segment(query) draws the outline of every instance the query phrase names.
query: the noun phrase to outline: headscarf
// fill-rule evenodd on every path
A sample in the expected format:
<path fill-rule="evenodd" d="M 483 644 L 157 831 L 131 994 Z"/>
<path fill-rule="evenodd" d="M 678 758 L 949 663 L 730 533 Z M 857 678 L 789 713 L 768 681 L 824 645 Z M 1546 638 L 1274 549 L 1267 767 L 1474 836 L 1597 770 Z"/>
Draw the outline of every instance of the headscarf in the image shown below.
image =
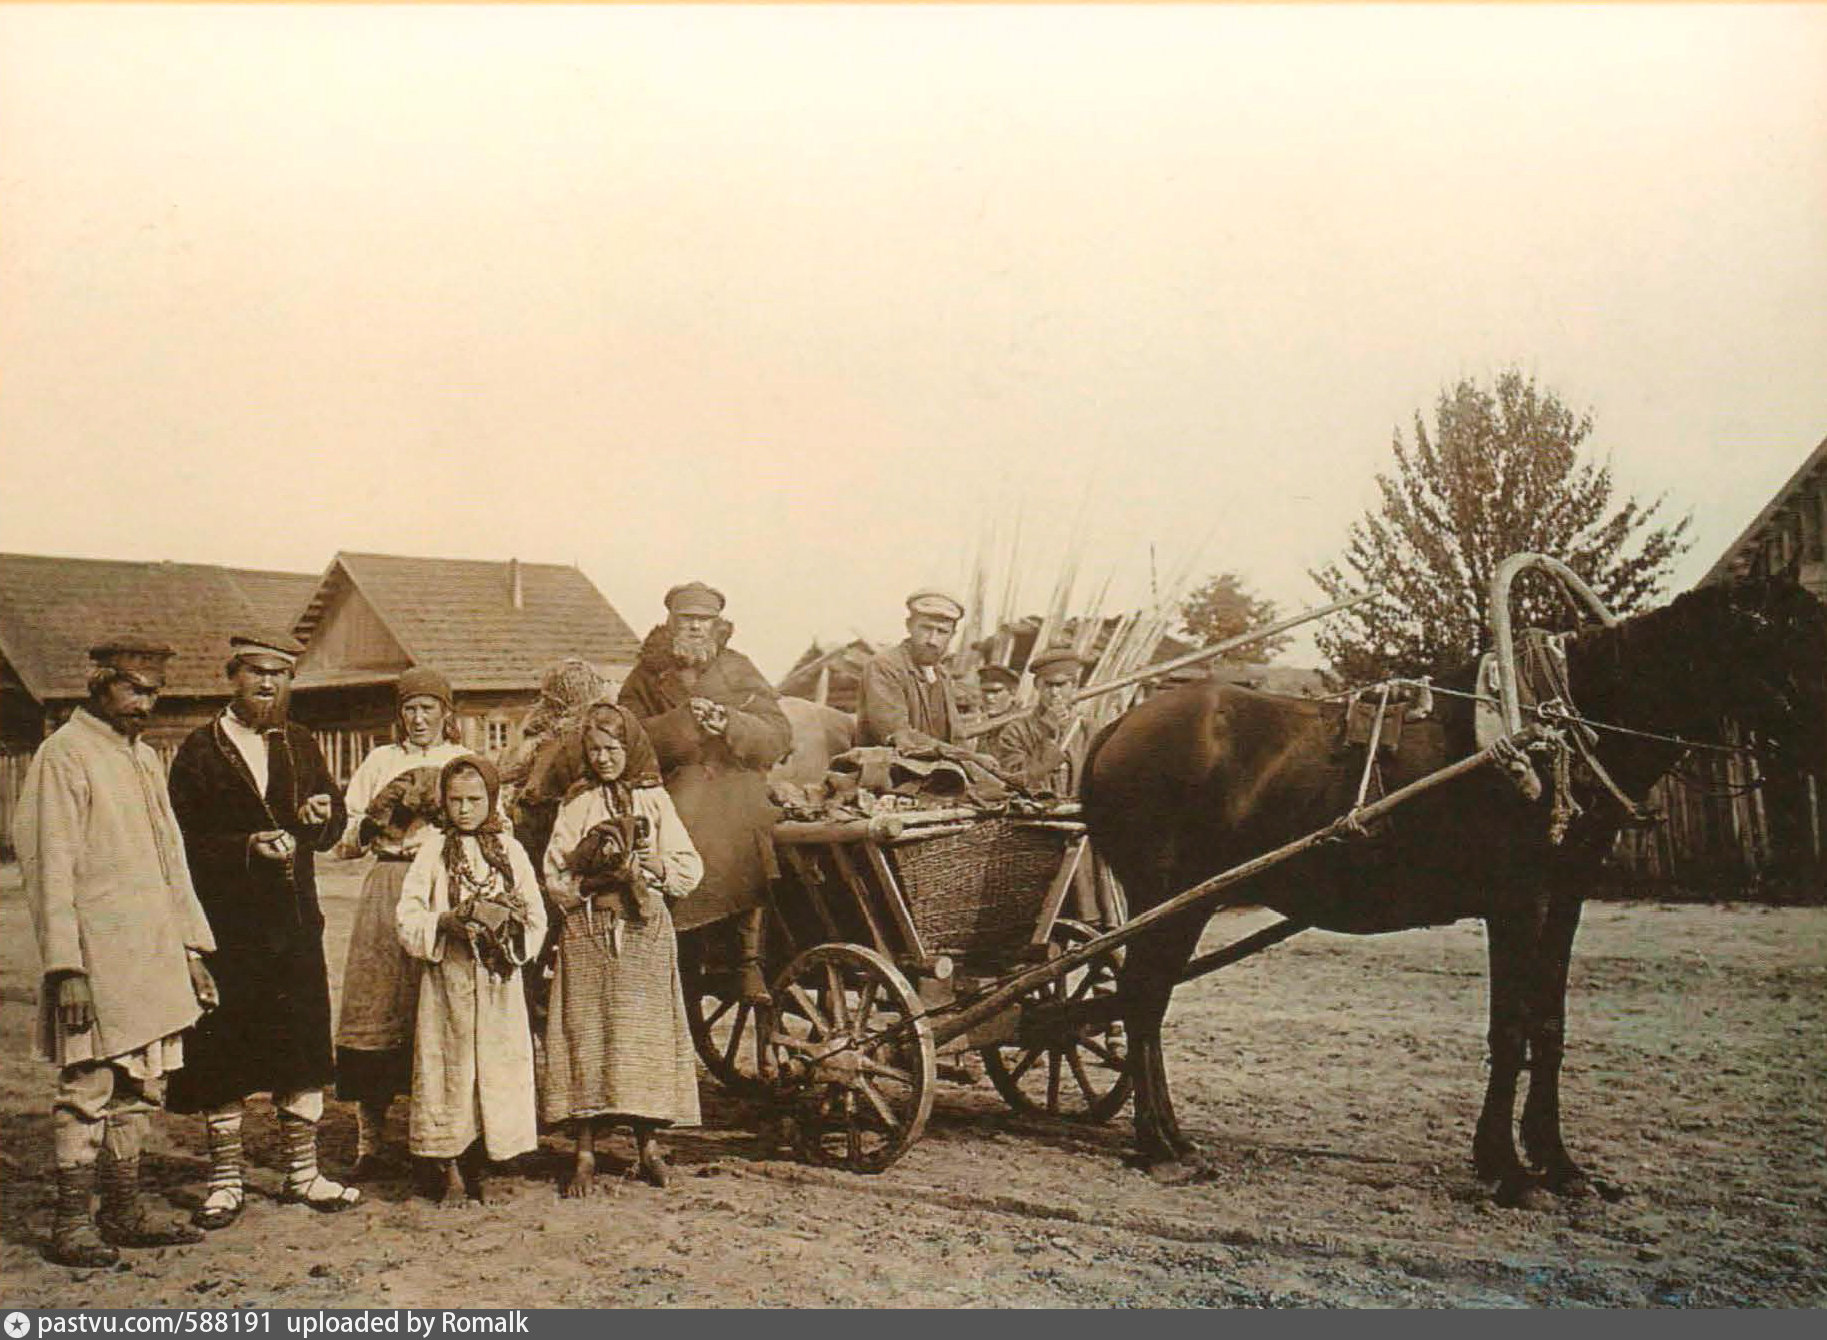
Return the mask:
<path fill-rule="evenodd" d="M 486 864 L 501 874 L 508 889 L 513 890 L 515 878 L 502 838 L 506 826 L 499 812 L 500 779 L 496 766 L 483 756 L 471 752 L 449 761 L 440 769 L 439 780 L 440 821 L 447 829 L 441 854 L 444 867 L 454 883 L 463 864 L 462 832 L 449 822 L 447 806 L 449 786 L 456 775 L 466 770 L 475 772 L 483 780 L 489 804 L 488 814 L 479 828 L 473 831 Z"/>
<path fill-rule="evenodd" d="M 407 736 L 399 710 L 411 697 L 431 697 L 440 702 L 444 709 L 442 733 L 446 742 L 457 743 L 461 738 L 452 689 L 447 677 L 431 667 L 414 666 L 401 673 L 395 684 L 396 703 L 394 729 L 396 743 L 406 743 Z"/>
<path fill-rule="evenodd" d="M 632 789 L 662 785 L 657 755 L 645 728 L 631 710 L 619 704 L 599 703 L 590 707 L 579 724 L 578 734 L 583 776 L 570 790 L 573 795 L 597 786 L 603 786 L 609 791 L 618 810 L 626 810 Z M 620 777 L 612 780 L 599 779 L 591 770 L 588 754 L 589 735 L 600 732 L 619 740 L 626 751 L 626 762 Z"/>
<path fill-rule="evenodd" d="M 541 675 L 538 703 L 522 723 L 522 734 L 529 737 L 555 734 L 574 722 L 582 710 L 602 697 L 610 687 L 591 663 L 579 657 L 569 656 L 548 666 Z"/>

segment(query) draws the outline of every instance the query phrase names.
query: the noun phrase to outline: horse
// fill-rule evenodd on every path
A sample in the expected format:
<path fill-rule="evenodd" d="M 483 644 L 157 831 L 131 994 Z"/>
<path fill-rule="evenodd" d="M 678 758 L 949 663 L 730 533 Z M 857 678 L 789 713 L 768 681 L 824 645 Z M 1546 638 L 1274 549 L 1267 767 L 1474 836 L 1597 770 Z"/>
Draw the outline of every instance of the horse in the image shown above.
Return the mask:
<path fill-rule="evenodd" d="M 1583 719 L 1638 731 L 1595 730 L 1587 738 L 1610 787 L 1577 753 L 1549 768 L 1532 801 L 1502 768 L 1483 767 L 1406 800 L 1361 835 L 1319 845 L 1240 886 L 1247 901 L 1279 911 L 1294 926 L 1368 935 L 1482 917 L 1487 929 L 1490 988 L 1489 1076 L 1473 1142 L 1473 1167 L 1504 1204 L 1541 1209 L 1552 1194 L 1571 1197 L 1614 1190 L 1577 1164 L 1562 1139 L 1559 1089 L 1569 964 L 1584 895 L 1629 813 L 1626 798 L 1640 797 L 1687 752 L 1680 741 L 1713 736 L 1728 717 L 1757 742 L 1765 770 L 1822 771 L 1827 759 L 1827 608 L 1790 578 L 1772 578 L 1697 589 L 1658 609 L 1571 635 L 1564 644 L 1571 694 Z M 1125 887 L 1133 913 L 1147 910 L 1195 883 L 1330 824 L 1352 807 L 1364 775 L 1363 751 L 1342 749 L 1338 708 L 1203 681 L 1156 695 L 1104 728 L 1091 746 L 1081 795 L 1092 841 Z M 1127 950 L 1120 988 L 1134 1083 L 1138 1162 L 1167 1182 L 1197 1174 L 1202 1164 L 1176 1119 L 1162 1053 L 1162 1019 L 1211 911 L 1193 910 L 1141 935 Z M 1405 723 L 1395 751 L 1378 765 L 1390 791 L 1475 752 L 1472 666 L 1440 675 L 1438 693 L 1432 720 Z M 1530 1080 L 1518 1131 L 1512 1127 L 1518 1082 L 1526 1066 Z"/>

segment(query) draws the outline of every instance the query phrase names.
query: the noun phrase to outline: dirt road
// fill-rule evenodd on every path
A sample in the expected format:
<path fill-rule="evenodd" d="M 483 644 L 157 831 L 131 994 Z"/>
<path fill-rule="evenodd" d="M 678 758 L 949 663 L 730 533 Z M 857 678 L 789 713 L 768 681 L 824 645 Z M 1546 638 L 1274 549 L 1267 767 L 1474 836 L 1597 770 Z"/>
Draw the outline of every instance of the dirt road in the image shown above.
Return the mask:
<path fill-rule="evenodd" d="M 675 1141 L 679 1181 L 665 1193 L 607 1174 L 595 1201 L 562 1202 L 552 1192 L 557 1140 L 497 1183 L 497 1203 L 449 1211 L 410 1198 L 403 1180 L 374 1190 L 368 1207 L 331 1218 L 277 1203 L 277 1134 L 264 1103 L 250 1125 L 255 1198 L 241 1222 L 198 1247 L 134 1253 L 111 1271 L 69 1272 L 40 1259 L 51 1204 L 46 1068 L 28 1056 L 36 962 L 15 868 L 0 870 L 0 1272 L 8 1305 L 333 1306 L 776 1306 L 1827 1305 L 1827 910 L 1601 904 L 1590 907 L 1575 951 L 1565 1098 L 1571 1147 L 1630 1193 L 1534 1213 L 1497 1208 L 1469 1172 L 1470 1134 L 1483 1079 L 1484 944 L 1476 924 L 1366 940 L 1311 934 L 1181 991 L 1168 1022 L 1169 1058 L 1182 1120 L 1219 1167 L 1213 1181 L 1165 1189 L 1124 1165 L 1129 1116 L 1095 1131 L 1027 1125 L 1011 1119 L 989 1087 L 942 1086 L 928 1135 L 886 1175 L 869 1178 L 811 1170 L 758 1143 L 748 1114 L 706 1084 L 706 1128 Z M 151 1171 L 172 1204 L 194 1205 L 205 1174 L 200 1122 L 161 1117 Z M 331 965 L 339 967 L 361 868 L 325 863 Z M 326 1144 L 330 1166 L 344 1168 L 353 1154 L 353 1113 L 333 1104 Z M 1213 927 L 1213 944 L 1247 926 L 1247 915 Z"/>

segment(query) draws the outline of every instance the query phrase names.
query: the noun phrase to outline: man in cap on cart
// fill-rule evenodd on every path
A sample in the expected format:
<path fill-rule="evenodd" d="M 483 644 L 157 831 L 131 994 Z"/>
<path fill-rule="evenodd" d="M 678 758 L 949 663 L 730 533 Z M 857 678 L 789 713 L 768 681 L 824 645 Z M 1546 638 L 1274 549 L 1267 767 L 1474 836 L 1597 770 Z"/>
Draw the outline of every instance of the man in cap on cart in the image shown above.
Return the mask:
<path fill-rule="evenodd" d="M 989 747 L 1000 764 L 1032 794 L 1063 800 L 1076 799 L 1089 746 L 1087 725 L 1075 709 L 1074 700 L 1086 662 L 1069 646 L 1048 647 L 1031 658 L 1028 667 L 1036 682 L 1037 702 L 1031 710 L 996 732 Z M 1091 854 L 1087 852 L 1076 870 L 1071 897 L 1071 915 L 1092 926 L 1107 927 L 1121 919 L 1114 909 L 1115 898 L 1108 887 L 1100 892 L 1098 875 Z"/>
<path fill-rule="evenodd" d="M 196 894 L 156 753 L 140 739 L 164 683 L 170 645 L 125 636 L 92 647 L 87 699 L 31 759 L 19 797 L 12 831 L 42 967 L 36 1048 L 59 1069 L 51 1115 L 57 1189 L 49 1258 L 61 1265 L 95 1268 L 119 1261 L 118 1246 L 144 1247 L 200 1241 L 202 1234 L 186 1225 L 149 1216 L 140 1199 L 140 1153 L 151 1112 L 160 1107 L 168 1074 L 184 1064 L 183 1032 L 217 1002 L 217 990 L 202 957 L 216 946 Z M 100 1223 L 90 1214 L 98 1163 L 103 1176 Z"/>
<path fill-rule="evenodd" d="M 1067 645 L 1044 649 L 1032 658 L 1028 667 L 1035 680 L 1038 701 L 1030 711 L 998 730 L 988 747 L 1002 765 L 1017 776 L 1028 791 L 1061 799 L 1075 797 L 1088 747 L 1084 725 L 1072 703 L 1085 662 Z"/>
<path fill-rule="evenodd" d="M 765 889 L 776 812 L 768 796 L 767 771 L 791 749 L 791 728 L 774 689 L 747 658 L 727 645 L 734 627 L 724 616 L 725 596 L 705 583 L 695 581 L 672 587 L 664 598 L 668 619 L 647 635 L 637 663 L 620 690 L 618 701 L 640 718 L 656 751 L 664 783 L 704 864 L 703 881 L 671 910 L 680 932 L 737 916 L 741 990 L 745 1000 L 767 999 L 761 966 L 761 897 Z"/>
<path fill-rule="evenodd" d="M 865 665 L 860 679 L 858 710 L 859 744 L 886 745 L 908 753 L 931 752 L 935 747 L 965 745 L 956 684 L 943 661 L 964 609 L 960 602 L 940 590 L 922 589 L 907 597 L 906 639 L 876 654 Z"/>
<path fill-rule="evenodd" d="M 1017 673 L 1002 665 L 990 663 L 977 669 L 976 676 L 982 706 L 981 718 L 986 723 L 1007 715 L 1014 710 L 1016 705 L 1014 693 L 1019 680 Z M 974 738 L 978 747 L 995 755 L 1000 727 Z"/>

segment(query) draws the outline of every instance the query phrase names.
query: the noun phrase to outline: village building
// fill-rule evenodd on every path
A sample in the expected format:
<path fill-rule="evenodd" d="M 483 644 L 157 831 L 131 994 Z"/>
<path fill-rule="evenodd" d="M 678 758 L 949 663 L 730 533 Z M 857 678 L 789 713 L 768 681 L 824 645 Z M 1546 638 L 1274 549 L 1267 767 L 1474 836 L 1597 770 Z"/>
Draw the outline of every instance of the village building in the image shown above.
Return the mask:
<path fill-rule="evenodd" d="M 1769 576 L 1795 566 L 1801 584 L 1827 603 L 1827 439 L 1822 440 L 1798 469 L 1716 561 L 1697 585 L 1702 586 L 1749 576 Z"/>
<path fill-rule="evenodd" d="M 415 664 L 440 670 L 452 683 L 463 742 L 478 752 L 498 755 L 520 743 L 520 723 L 536 703 L 541 673 L 564 656 L 582 657 L 618 686 L 639 655 L 639 637 L 576 566 L 506 561 L 463 560 L 339 552 L 296 615 L 290 630 L 307 648 L 299 662 L 293 688 L 292 716 L 315 733 L 333 773 L 343 783 L 373 746 L 391 740 L 395 713 L 393 684 L 400 672 Z"/>
<path fill-rule="evenodd" d="M 0 554 L 0 746 L 7 754 L 29 753 L 87 697 L 88 649 L 107 635 L 134 634 L 162 640 L 176 648 L 158 711 L 144 738 L 166 757 L 192 729 L 218 711 L 230 696 L 224 672 L 229 632 L 245 629 L 273 631 L 291 627 L 317 583 L 312 574 L 235 569 L 211 565 Z"/>
<path fill-rule="evenodd" d="M 131 634 L 162 640 L 176 648 L 160 704 L 144 737 L 167 763 L 186 734 L 221 710 L 228 698 L 226 636 L 241 629 L 282 630 L 293 625 L 318 582 L 312 574 L 229 568 L 214 565 L 0 554 L 0 847 L 9 841 L 14 801 L 32 752 L 87 697 L 88 649 L 108 636 Z"/>
<path fill-rule="evenodd" d="M 1817 899 L 1827 885 L 1827 801 L 1821 794 L 1827 779 L 1808 775 L 1763 778 L 1754 755 L 1697 755 L 1651 790 L 1650 803 L 1666 817 L 1654 828 L 1621 834 L 1616 856 L 1628 882 L 1680 887 L 1710 893 L 1760 886 Z M 1827 441 L 1822 440 L 1695 585 L 1774 576 L 1793 569 L 1803 586 L 1827 603 Z"/>

